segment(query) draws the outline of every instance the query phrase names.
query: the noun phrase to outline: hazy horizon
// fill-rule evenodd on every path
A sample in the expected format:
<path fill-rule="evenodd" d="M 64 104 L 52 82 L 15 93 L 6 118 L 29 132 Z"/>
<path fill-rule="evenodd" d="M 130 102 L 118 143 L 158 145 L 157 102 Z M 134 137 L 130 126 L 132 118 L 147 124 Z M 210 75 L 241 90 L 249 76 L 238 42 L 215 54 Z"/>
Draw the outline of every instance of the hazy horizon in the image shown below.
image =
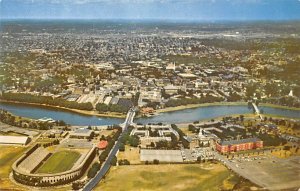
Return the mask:
<path fill-rule="evenodd" d="M 92 20 L 140 20 L 173 21 L 198 22 L 236 21 L 287 21 L 300 20 L 300 0 L 143 0 L 80 0 L 0 0 L 0 19 L 69 19 Z"/>

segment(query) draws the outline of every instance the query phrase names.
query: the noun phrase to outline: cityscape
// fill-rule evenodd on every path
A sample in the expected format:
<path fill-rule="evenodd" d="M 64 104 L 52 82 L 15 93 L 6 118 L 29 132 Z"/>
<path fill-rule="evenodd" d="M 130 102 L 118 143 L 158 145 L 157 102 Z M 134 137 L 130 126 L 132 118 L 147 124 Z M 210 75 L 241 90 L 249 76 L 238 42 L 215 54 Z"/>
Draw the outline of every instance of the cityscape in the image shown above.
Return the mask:
<path fill-rule="evenodd" d="M 1 0 L 0 6 L 0 191 L 25 191 L 106 190 L 161 191 L 169 189 L 184 191 L 219 190 L 223 191 L 286 190 L 296 191 L 300 189 L 300 5 L 298 0 L 243 0 L 164 0 L 118 0 L 114 1 L 102 0 L 32 0 Z"/>

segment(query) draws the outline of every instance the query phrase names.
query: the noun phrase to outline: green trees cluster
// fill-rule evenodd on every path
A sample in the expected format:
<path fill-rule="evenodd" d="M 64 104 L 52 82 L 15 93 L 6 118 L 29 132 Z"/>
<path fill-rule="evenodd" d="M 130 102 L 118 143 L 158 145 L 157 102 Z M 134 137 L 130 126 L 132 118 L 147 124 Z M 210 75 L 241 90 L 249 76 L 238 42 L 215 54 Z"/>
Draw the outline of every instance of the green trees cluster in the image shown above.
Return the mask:
<path fill-rule="evenodd" d="M 157 150 L 158 149 L 178 149 L 178 141 L 177 137 L 173 134 L 171 134 L 171 141 L 169 142 L 165 140 L 162 140 L 158 142 L 157 141 L 155 145 L 153 142 L 151 142 L 151 147 L 154 147 L 155 146 Z"/>
<path fill-rule="evenodd" d="M 288 142 L 284 139 L 279 137 L 278 135 L 274 136 L 270 135 L 266 133 L 260 133 L 258 136 L 258 138 L 262 140 L 265 147 L 266 146 L 278 146 L 286 144 Z"/>
<path fill-rule="evenodd" d="M 1 97 L 1 99 L 7 100 L 10 101 L 16 101 L 28 103 L 32 103 L 45 104 L 55 106 L 65 107 L 67 108 L 83 110 L 89 110 L 89 111 L 93 110 L 93 106 L 90 102 L 86 103 L 80 103 L 73 101 L 68 101 L 64 99 L 60 98 L 53 98 L 49 96 L 38 96 L 29 94 L 21 93 L 3 93 Z"/>
<path fill-rule="evenodd" d="M 140 144 L 140 140 L 138 136 L 135 135 L 131 136 L 130 135 L 131 130 L 129 129 L 130 130 L 123 135 L 121 140 L 123 145 L 127 145 L 125 144 L 132 146 L 132 147 L 136 147 Z"/>
<path fill-rule="evenodd" d="M 138 102 L 140 94 L 140 92 L 138 92 L 133 96 L 132 101 L 135 106 L 138 106 Z"/>
<path fill-rule="evenodd" d="M 34 120 L 25 119 L 21 117 L 15 116 L 5 110 L 0 110 L 0 121 L 7 124 L 18 127 L 22 127 L 26 128 L 29 127 L 35 129 L 43 130 L 47 130 L 53 127 L 53 123 L 49 122 L 38 122 Z"/>
<path fill-rule="evenodd" d="M 174 100 L 172 100 L 172 99 L 168 101 L 165 105 L 167 107 L 174 107 L 184 105 L 193 104 L 210 103 L 214 102 L 218 102 L 222 101 L 222 98 L 218 97 L 208 96 L 201 98 L 189 98 L 191 99 L 185 98 Z"/>
<path fill-rule="evenodd" d="M 95 164 L 94 162 L 92 166 L 89 170 L 87 176 L 88 178 L 92 178 L 95 177 L 95 176 L 100 169 L 101 165 L 100 166 L 99 162 L 95 162 Z"/>
<path fill-rule="evenodd" d="M 82 188 L 83 188 L 84 184 L 84 182 L 78 181 L 74 182 L 72 184 L 72 189 L 74 190 L 78 190 Z"/>
<path fill-rule="evenodd" d="M 118 138 L 120 135 L 122 131 L 123 130 L 119 127 L 116 127 L 117 131 L 112 137 L 107 137 L 106 139 L 108 142 L 108 144 L 104 151 L 100 154 L 99 159 L 99 160 L 101 163 L 105 161 L 110 151 L 113 147 L 115 143 L 115 142 Z"/>
<path fill-rule="evenodd" d="M 43 145 L 44 148 L 54 145 L 57 145 L 61 142 L 57 139 L 55 139 L 55 140 L 51 142 L 45 143 Z"/>
<path fill-rule="evenodd" d="M 185 138 L 184 140 L 184 136 L 186 136 L 184 132 L 183 134 L 183 131 L 174 124 L 171 124 L 171 126 L 174 130 L 178 132 L 179 136 L 179 141 L 181 141 L 184 147 L 185 148 L 189 148 L 189 145 L 187 141 L 186 140 Z"/>
<path fill-rule="evenodd" d="M 125 113 L 127 112 L 127 108 L 123 106 L 115 104 L 111 104 L 107 105 L 103 103 L 98 103 L 96 106 L 96 110 L 100 112 L 100 113 L 107 112 L 112 112 Z"/>
<path fill-rule="evenodd" d="M 130 162 L 126 159 L 122 159 L 118 161 L 118 164 L 121 165 L 130 165 Z"/>
<path fill-rule="evenodd" d="M 197 130 L 195 126 L 191 124 L 188 125 L 188 130 L 194 132 L 192 133 L 196 133 Z"/>
<path fill-rule="evenodd" d="M 115 156 L 113 156 L 111 162 L 109 163 L 113 166 L 116 166 L 117 162 L 117 157 Z"/>

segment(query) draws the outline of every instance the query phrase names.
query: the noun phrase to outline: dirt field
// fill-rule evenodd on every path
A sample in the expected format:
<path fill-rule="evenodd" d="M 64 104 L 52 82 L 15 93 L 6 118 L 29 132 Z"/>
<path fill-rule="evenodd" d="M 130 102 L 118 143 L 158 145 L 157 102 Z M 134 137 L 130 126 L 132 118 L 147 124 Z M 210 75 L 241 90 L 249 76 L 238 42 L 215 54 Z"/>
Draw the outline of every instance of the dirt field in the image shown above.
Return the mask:
<path fill-rule="evenodd" d="M 119 161 L 121 159 L 126 159 L 130 161 L 131 164 L 138 164 L 142 163 L 140 161 L 139 148 L 133 147 L 131 147 L 127 145 L 125 147 L 125 151 L 123 152 L 119 152 L 117 157 Z"/>
<path fill-rule="evenodd" d="M 238 178 L 225 167 L 220 164 L 206 164 L 202 165 L 198 164 L 174 164 L 168 165 L 136 165 L 112 167 L 105 180 L 99 183 L 95 190 L 107 191 L 112 190 L 116 191 L 129 190 L 134 191 L 138 190 L 143 191 L 154 190 L 159 191 L 172 190 L 181 191 L 179 190 L 192 191 L 207 190 L 232 189 L 233 185 L 237 183 Z"/>

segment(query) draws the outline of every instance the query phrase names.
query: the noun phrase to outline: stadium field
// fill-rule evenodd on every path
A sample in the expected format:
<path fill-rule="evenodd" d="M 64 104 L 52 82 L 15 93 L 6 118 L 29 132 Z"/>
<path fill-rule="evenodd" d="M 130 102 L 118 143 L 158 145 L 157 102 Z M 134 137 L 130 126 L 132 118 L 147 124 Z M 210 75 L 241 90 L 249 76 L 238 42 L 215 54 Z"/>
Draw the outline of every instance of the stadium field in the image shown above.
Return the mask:
<path fill-rule="evenodd" d="M 79 158 L 81 155 L 80 153 L 71 151 L 62 151 L 54 153 L 47 161 L 46 159 L 45 163 L 35 172 L 38 173 L 48 173 L 52 174 L 66 171 L 71 169 L 75 163 Z"/>

